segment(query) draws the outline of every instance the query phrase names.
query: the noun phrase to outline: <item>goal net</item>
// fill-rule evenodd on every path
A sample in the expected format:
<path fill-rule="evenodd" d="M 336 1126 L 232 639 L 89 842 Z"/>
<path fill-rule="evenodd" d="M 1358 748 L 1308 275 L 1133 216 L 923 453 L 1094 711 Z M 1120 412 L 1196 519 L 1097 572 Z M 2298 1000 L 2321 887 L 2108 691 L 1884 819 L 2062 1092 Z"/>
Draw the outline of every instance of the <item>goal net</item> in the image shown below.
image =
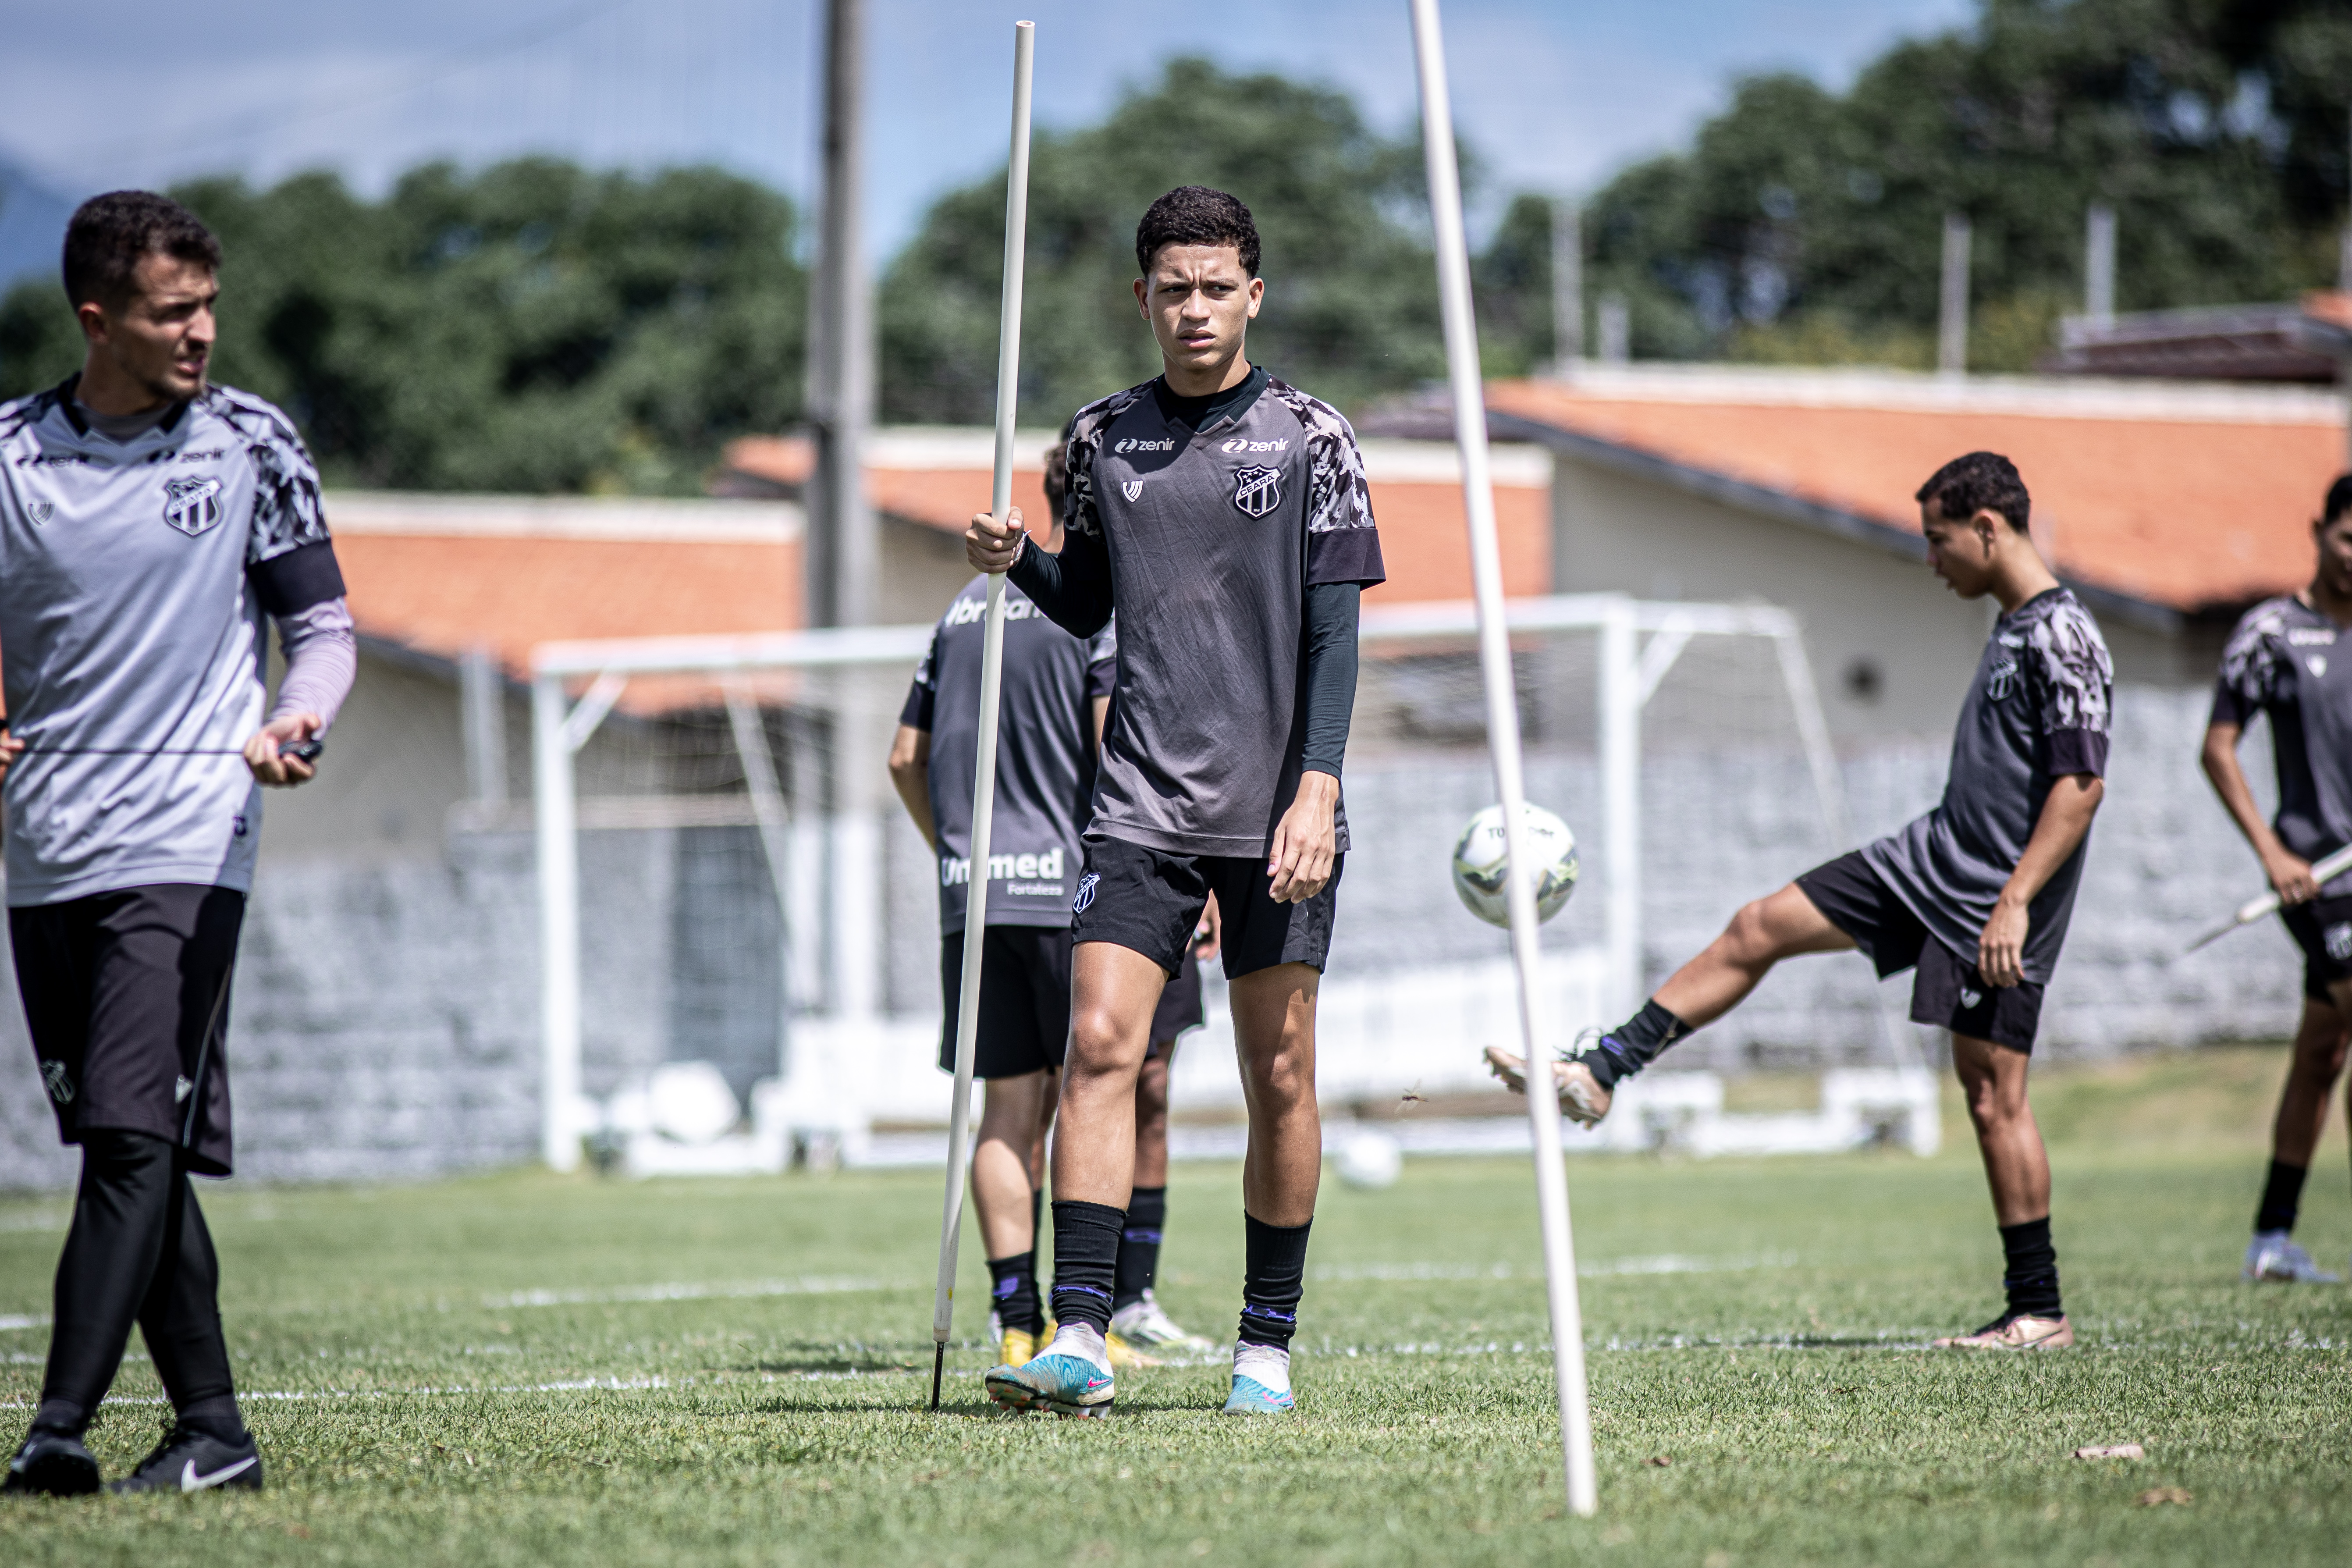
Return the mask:
<path fill-rule="evenodd" d="M 935 864 L 891 792 L 884 763 L 927 626 L 545 646 L 534 657 L 533 792 L 539 866 L 545 1158 L 562 1169 L 598 1148 L 624 1151 L 635 1169 L 770 1169 L 798 1154 L 866 1161 L 928 1152 L 947 1115 L 950 1079 L 935 1068 L 940 1003 Z M 1747 900 L 1848 846 L 1836 771 L 1793 620 L 1770 607 L 1643 604 L 1614 595 L 1517 601 L 1511 610 L 1529 798 L 1565 819 L 1580 838 L 1581 888 L 1544 934 L 1543 1002 L 1555 1040 L 1620 1017 Z M 1361 1108 L 1485 1088 L 1481 1047 L 1517 1040 L 1506 936 L 1459 906 L 1448 875 L 1454 837 L 1493 797 L 1471 606 L 1449 604 L 1367 609 L 1345 795 L 1350 831 L 1339 939 L 1322 990 L 1318 1083 L 1325 1100 Z M 1774 977 L 1743 1012 L 1678 1050 L 1675 1067 L 1864 1063 L 1907 1044 L 1883 1023 L 1864 970 Z M 1211 975 L 1211 1026 L 1179 1057 L 1173 1095 L 1181 1109 L 1240 1103 L 1222 983 Z M 1641 1114 L 1611 1119 L 1647 1141 Z"/>

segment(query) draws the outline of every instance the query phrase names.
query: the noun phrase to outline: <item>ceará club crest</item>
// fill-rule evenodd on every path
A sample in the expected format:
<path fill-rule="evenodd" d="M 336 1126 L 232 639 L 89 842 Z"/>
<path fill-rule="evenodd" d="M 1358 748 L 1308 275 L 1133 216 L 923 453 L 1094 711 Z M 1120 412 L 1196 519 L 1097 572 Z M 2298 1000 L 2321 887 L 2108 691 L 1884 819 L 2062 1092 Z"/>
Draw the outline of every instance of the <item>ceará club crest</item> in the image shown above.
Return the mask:
<path fill-rule="evenodd" d="M 202 534 L 218 523 L 221 516 L 219 497 L 223 483 L 217 477 L 195 478 L 176 478 L 166 481 L 163 518 L 170 526 L 192 538 Z"/>

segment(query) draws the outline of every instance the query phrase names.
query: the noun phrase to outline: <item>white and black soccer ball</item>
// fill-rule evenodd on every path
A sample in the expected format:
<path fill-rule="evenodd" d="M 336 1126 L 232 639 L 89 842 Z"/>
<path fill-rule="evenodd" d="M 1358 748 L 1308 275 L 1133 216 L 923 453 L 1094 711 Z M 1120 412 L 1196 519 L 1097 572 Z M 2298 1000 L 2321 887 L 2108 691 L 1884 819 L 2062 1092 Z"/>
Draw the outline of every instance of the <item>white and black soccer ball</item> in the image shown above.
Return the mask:
<path fill-rule="evenodd" d="M 1498 804 L 1476 814 L 1463 830 L 1454 847 L 1452 863 L 1453 883 L 1464 905 L 1479 918 L 1499 927 L 1508 927 L 1506 890 L 1507 855 L 1502 806 Z M 1574 836 L 1560 818 L 1543 808 L 1522 802 L 1522 827 L 1532 843 L 1540 872 L 1535 890 L 1538 921 L 1548 921 L 1563 908 L 1573 892 L 1580 869 Z"/>

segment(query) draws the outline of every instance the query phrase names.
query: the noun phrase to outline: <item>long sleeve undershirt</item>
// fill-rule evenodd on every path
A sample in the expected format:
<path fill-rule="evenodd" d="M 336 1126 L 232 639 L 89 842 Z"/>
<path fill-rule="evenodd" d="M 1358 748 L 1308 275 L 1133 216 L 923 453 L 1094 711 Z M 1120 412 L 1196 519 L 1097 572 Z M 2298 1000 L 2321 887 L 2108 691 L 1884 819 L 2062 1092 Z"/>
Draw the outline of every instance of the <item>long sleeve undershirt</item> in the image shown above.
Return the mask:
<path fill-rule="evenodd" d="M 357 674 L 355 632 L 344 598 L 338 597 L 320 602 L 296 613 L 274 616 L 287 668 L 269 718 L 277 719 L 301 712 L 316 713 L 321 721 L 320 732 L 331 727 Z"/>
<path fill-rule="evenodd" d="M 1306 588 L 1302 619 L 1307 670 L 1302 769 L 1341 777 L 1357 679 L 1360 584 L 1315 584 Z M 1090 637 L 1110 620 L 1114 607 L 1108 551 L 1101 535 L 1068 533 L 1059 555 L 1045 552 L 1027 540 L 1006 574 L 1048 618 L 1076 637 Z"/>

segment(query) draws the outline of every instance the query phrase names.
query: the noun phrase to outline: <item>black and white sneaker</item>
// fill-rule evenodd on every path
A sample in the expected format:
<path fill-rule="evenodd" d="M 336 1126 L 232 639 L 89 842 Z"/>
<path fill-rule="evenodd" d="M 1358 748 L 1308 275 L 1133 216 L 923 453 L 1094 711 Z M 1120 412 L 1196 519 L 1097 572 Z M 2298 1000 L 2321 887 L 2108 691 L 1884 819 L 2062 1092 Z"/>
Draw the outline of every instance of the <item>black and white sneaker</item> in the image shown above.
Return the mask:
<path fill-rule="evenodd" d="M 76 1436 L 37 1428 L 30 1433 L 8 1464 L 5 1483 L 0 1483 L 0 1492 L 59 1496 L 84 1495 L 100 1489 L 101 1474 L 97 1461 Z"/>
<path fill-rule="evenodd" d="M 250 1433 L 238 1444 L 231 1444 L 175 1422 L 167 1426 L 162 1440 L 131 1474 L 111 1483 L 108 1489 L 118 1494 L 163 1490 L 191 1492 L 225 1487 L 260 1490 L 263 1483 L 261 1461 Z"/>

